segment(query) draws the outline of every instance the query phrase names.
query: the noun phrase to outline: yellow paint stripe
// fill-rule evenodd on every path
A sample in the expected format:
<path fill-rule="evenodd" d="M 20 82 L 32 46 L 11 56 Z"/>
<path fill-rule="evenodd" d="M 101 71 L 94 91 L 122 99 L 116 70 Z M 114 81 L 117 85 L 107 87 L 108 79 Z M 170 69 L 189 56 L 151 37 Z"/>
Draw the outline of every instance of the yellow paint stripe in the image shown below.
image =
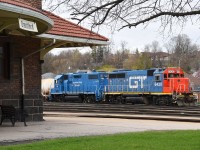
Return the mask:
<path fill-rule="evenodd" d="M 134 94 L 137 95 L 135 94 L 142 95 L 172 95 L 172 93 L 155 93 L 151 92 L 153 93 L 147 92 L 142 93 L 144 92 L 106 92 L 103 94 L 108 95 L 114 95 L 114 94 L 118 95 L 122 94 L 120 95 L 127 94 Z"/>

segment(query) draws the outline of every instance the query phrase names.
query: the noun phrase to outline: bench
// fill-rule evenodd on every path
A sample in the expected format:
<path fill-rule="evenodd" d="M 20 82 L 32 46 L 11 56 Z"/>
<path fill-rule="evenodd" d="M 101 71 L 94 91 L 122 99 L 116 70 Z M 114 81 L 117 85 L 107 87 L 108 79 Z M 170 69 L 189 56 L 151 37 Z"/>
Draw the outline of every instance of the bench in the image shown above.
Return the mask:
<path fill-rule="evenodd" d="M 7 119 L 11 119 L 10 120 L 12 124 L 12 126 L 14 126 L 16 121 L 22 121 L 24 122 L 24 126 L 27 126 L 26 121 L 26 117 L 28 117 L 28 115 L 26 111 L 25 110 L 17 109 L 13 106 L 11 105 L 0 105 L 1 109 L 1 120 L 0 125 L 2 125 L 3 120 Z"/>

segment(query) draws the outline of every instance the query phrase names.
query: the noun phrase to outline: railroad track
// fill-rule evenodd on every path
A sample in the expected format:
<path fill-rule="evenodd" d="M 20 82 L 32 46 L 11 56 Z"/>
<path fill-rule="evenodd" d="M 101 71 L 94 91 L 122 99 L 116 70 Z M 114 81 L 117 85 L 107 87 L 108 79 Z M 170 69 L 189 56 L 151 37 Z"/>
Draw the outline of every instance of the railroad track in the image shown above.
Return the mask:
<path fill-rule="evenodd" d="M 120 116 L 129 116 L 127 117 L 139 116 L 147 118 L 147 119 L 152 117 L 155 118 L 155 116 L 158 116 L 162 118 L 178 118 L 184 120 L 187 118 L 191 119 L 199 120 L 200 123 L 200 107 L 198 106 L 188 107 L 184 107 L 156 106 L 148 106 L 141 104 L 132 105 L 124 104 L 125 105 L 119 104 L 92 104 L 74 103 L 70 103 L 50 102 L 44 102 L 44 112 L 48 112 L 77 113 L 87 113 L 87 116 L 106 116 L 115 116 L 113 117 Z M 110 115 L 110 114 L 114 114 L 115 115 Z"/>

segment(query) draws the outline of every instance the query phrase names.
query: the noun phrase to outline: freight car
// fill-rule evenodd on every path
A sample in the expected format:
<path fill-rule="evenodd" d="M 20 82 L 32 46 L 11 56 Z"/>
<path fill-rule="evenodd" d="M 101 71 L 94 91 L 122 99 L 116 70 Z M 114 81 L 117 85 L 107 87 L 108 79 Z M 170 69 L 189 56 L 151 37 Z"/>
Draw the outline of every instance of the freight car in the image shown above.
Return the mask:
<path fill-rule="evenodd" d="M 165 69 L 159 68 L 155 68 L 144 70 L 116 70 L 112 72 L 102 72 L 80 73 L 74 73 L 59 75 L 55 78 L 55 87 L 51 91 L 51 95 L 52 99 L 57 100 L 64 100 L 66 97 L 71 95 L 79 97 L 83 102 L 100 102 L 102 101 L 110 103 L 116 102 L 121 103 L 126 103 L 130 97 L 140 97 L 145 104 L 164 105 L 177 105 L 181 106 L 186 105 L 195 105 L 196 101 L 195 97 L 192 92 L 190 85 L 189 79 L 184 77 L 184 72 L 179 68 L 174 68 L 170 67 Z"/>

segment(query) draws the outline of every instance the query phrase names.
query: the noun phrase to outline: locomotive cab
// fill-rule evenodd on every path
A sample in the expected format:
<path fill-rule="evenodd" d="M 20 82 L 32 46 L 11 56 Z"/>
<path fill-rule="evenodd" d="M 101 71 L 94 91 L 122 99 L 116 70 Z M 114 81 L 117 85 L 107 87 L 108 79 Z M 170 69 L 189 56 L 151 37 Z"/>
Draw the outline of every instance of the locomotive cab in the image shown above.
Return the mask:
<path fill-rule="evenodd" d="M 158 68 L 154 71 L 153 76 L 154 76 L 153 83 L 154 83 L 151 89 L 151 91 L 158 92 L 162 92 L 163 88 L 162 89 L 163 85 L 163 81 L 162 83 L 163 79 L 163 69 L 162 68 Z"/>
<path fill-rule="evenodd" d="M 188 93 L 192 92 L 190 90 L 189 79 L 184 77 L 184 72 L 179 68 L 167 68 L 163 73 L 164 78 L 163 82 L 164 82 L 163 86 L 164 90 L 163 91 L 167 93 L 169 92 L 170 93 L 178 93 L 176 94 L 183 93 Z"/>
<path fill-rule="evenodd" d="M 185 78 L 184 76 L 184 72 L 179 68 L 168 68 L 163 71 L 163 92 L 166 93 L 171 93 L 173 101 L 179 105 L 194 105 L 195 103 L 195 98 L 192 92 L 192 88 L 190 87 L 190 83 L 189 78 Z"/>
<path fill-rule="evenodd" d="M 59 99 L 59 101 L 62 97 L 63 92 L 64 88 L 64 81 L 68 79 L 68 75 L 64 74 L 60 74 L 62 75 L 57 75 L 54 79 L 54 88 L 51 88 L 51 92 L 50 90 L 51 95 L 50 100 L 53 99 Z"/>

